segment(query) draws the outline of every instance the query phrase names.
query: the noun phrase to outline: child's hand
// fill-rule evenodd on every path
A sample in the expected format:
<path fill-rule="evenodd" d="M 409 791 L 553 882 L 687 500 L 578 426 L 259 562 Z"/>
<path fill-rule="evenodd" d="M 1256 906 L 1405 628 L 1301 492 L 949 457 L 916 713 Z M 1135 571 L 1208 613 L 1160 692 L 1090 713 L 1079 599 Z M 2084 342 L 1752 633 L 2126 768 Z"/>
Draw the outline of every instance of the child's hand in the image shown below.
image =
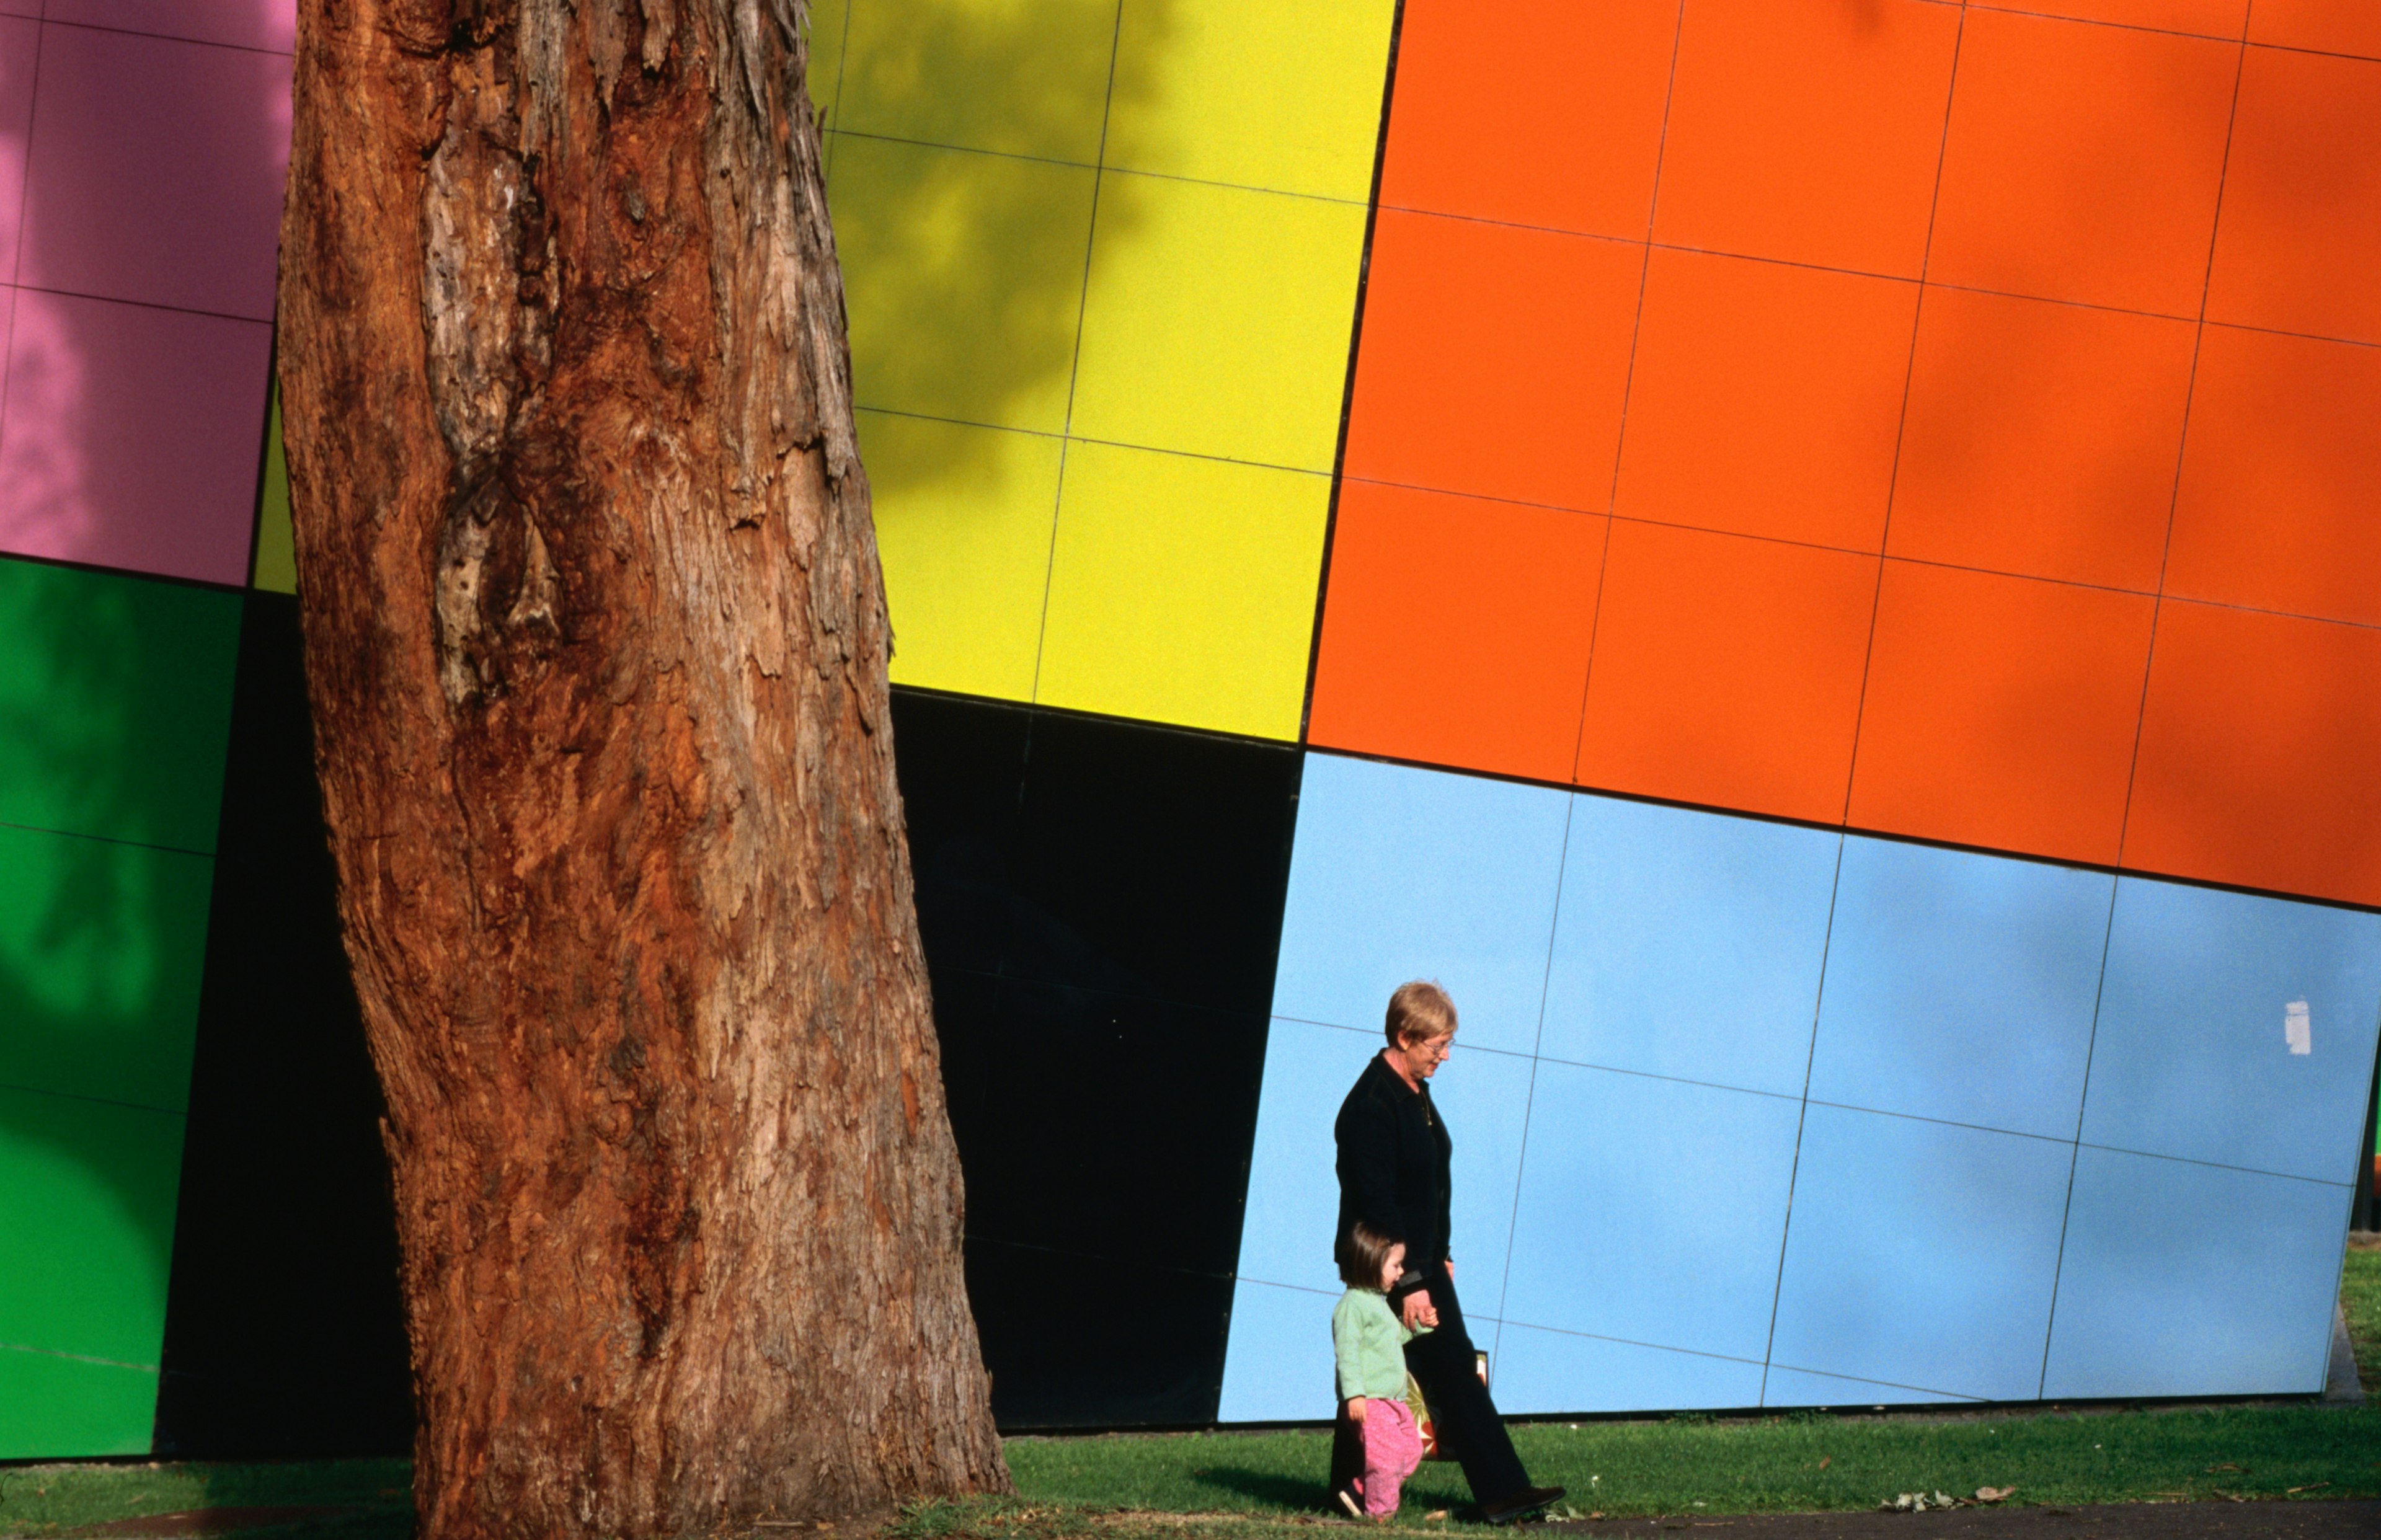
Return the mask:
<path fill-rule="evenodd" d="M 1349 1399 L 1347 1403 L 1347 1413 L 1350 1422 L 1361 1425 L 1365 1421 L 1366 1408 L 1365 1400 L 1361 1397 Z"/>

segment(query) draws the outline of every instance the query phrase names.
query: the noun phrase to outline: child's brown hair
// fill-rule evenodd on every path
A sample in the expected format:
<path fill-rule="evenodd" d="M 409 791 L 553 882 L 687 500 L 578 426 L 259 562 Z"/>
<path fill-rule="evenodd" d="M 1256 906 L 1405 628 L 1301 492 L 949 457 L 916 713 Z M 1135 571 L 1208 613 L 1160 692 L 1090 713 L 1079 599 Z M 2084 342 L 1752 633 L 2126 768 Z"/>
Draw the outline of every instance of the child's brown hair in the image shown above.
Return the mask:
<path fill-rule="evenodd" d="M 1379 1289 L 1384 1267 L 1391 1250 L 1401 1243 L 1358 1219 L 1352 1224 L 1346 1242 L 1340 1250 L 1340 1275 L 1344 1282 L 1354 1288 Z"/>

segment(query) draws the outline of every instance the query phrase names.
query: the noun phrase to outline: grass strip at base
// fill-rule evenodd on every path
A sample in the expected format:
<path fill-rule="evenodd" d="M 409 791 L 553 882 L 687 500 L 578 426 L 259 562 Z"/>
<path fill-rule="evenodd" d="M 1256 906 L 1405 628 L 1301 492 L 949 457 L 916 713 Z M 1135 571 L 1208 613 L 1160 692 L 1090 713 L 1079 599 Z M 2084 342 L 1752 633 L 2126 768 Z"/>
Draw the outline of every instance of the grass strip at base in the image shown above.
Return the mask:
<path fill-rule="evenodd" d="M 279 1462 L 79 1462 L 0 1467 L 0 1535 L 43 1536 L 131 1518 L 209 1509 L 324 1507 L 343 1509 L 341 1514 L 274 1529 L 277 1540 L 335 1535 L 362 1540 L 365 1534 L 410 1534 L 410 1461 L 403 1458 Z"/>
<path fill-rule="evenodd" d="M 2381 1411 L 2313 1406 L 2246 1406 L 2116 1412 L 2020 1413 L 1952 1417 L 1796 1415 L 1764 1418 L 1516 1424 L 1513 1439 L 1534 1481 L 1566 1486 L 1580 1513 L 1631 1514 L 1867 1509 L 1907 1491 L 1972 1496 L 1982 1486 L 2017 1488 L 2012 1503 L 2068 1505 L 2247 1497 L 2381 1497 Z M 1286 1516 L 1322 1511 L 1328 1461 L 1327 1434 L 1299 1432 L 1010 1439 L 1007 1456 L 1026 1503 L 1093 1509 Z M 1431 1462 L 1407 1485 L 1408 1510 L 1460 1509 L 1471 1499 L 1457 1466 Z"/>
<path fill-rule="evenodd" d="M 2340 1293 L 2361 1379 L 2368 1396 L 2381 1397 L 2381 1243 L 2361 1241 L 2351 1244 L 2345 1257 Z"/>

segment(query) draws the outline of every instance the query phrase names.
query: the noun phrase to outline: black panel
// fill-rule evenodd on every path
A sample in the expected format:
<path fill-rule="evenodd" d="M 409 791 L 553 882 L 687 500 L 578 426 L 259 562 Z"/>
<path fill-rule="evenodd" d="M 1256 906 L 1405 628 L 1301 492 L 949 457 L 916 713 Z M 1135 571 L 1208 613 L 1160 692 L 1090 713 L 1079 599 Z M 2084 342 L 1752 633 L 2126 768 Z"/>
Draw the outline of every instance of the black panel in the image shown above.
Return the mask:
<path fill-rule="evenodd" d="M 972 1152 L 962 1146 L 970 1182 L 969 1232 L 983 1239 L 1104 1255 L 1120 1262 L 1228 1275 L 1235 1265 L 1264 1057 L 1266 1017 L 1007 980 L 998 993 L 998 1053 L 983 1056 L 984 1103 Z"/>
<path fill-rule="evenodd" d="M 1233 1289 L 1230 1279 L 971 1239 L 968 1247 L 969 1285 L 986 1365 L 992 1375 L 995 1418 L 1005 1431 L 1044 1428 L 1198 1424 L 1214 1421 L 1219 1391 L 1223 1344 Z"/>
<path fill-rule="evenodd" d="M 412 1420 L 392 1205 L 377 1127 L 382 1107 L 337 932 L 333 873 L 314 777 L 294 599 L 253 593 L 246 599 L 166 1317 L 156 1439 L 158 1453 L 188 1458 L 402 1454 L 410 1445 Z"/>
<path fill-rule="evenodd" d="M 1212 1422 L 1217 1401 L 1294 818 L 1300 753 L 1288 746 L 897 690 L 895 730 L 951 1115 L 966 1176 L 971 1289 L 1004 1427 L 1179 1424 Z"/>
<path fill-rule="evenodd" d="M 965 969 L 988 973 L 997 972 L 1016 902 L 1009 870 L 1025 756 L 1034 717 L 1025 708 L 897 690 L 893 696 L 894 739 L 909 835 L 922 939 L 936 969 Z"/>
<path fill-rule="evenodd" d="M 1015 868 L 1020 893 L 1056 923 L 1040 946 L 1021 935 L 1012 946 L 1006 972 L 1054 982 L 1142 993 L 1185 1003 L 1263 1012 L 1270 1006 L 1300 759 L 1293 748 L 1103 719 L 1045 714 L 1035 724 L 1028 757 Z"/>

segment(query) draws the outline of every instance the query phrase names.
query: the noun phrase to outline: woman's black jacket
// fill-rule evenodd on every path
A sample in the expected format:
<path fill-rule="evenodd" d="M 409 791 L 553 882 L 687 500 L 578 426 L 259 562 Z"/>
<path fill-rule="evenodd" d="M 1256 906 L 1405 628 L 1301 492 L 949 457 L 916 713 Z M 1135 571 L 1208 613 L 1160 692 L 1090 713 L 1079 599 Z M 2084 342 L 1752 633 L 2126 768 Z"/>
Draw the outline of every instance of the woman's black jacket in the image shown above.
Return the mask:
<path fill-rule="evenodd" d="M 1409 1087 L 1381 1056 L 1374 1056 L 1347 1096 L 1334 1124 L 1340 1201 L 1334 1255 L 1340 1258 L 1357 1219 L 1407 1246 L 1406 1275 L 1391 1296 L 1398 1299 L 1436 1273 L 1447 1255 L 1451 1204 L 1451 1140 L 1430 1098 L 1426 1081 L 1419 1091 Z"/>

